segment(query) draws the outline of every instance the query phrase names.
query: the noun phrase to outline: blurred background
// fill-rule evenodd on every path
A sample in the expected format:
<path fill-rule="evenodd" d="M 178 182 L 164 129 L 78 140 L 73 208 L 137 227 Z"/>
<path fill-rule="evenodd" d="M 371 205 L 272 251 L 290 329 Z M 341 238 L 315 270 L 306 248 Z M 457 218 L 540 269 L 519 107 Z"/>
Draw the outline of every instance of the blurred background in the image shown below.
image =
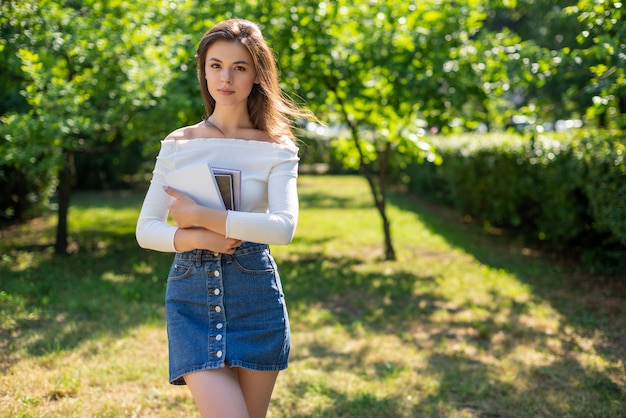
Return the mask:
<path fill-rule="evenodd" d="M 626 169 L 624 164 L 626 115 L 626 32 L 621 1 L 474 0 L 413 2 L 402 0 L 205 2 L 196 0 L 78 1 L 19 0 L 1 2 L 0 39 L 0 218 L 5 222 L 23 221 L 51 208 L 59 212 L 58 253 L 68 247 L 64 222 L 73 191 L 115 189 L 146 185 L 161 139 L 178 126 L 194 123 L 204 117 L 194 59 L 197 43 L 208 27 L 223 19 L 240 16 L 258 23 L 276 54 L 284 92 L 314 111 L 321 123 L 300 121 L 302 172 L 344 173 L 362 172 L 376 179 L 383 191 L 386 184 L 397 184 L 450 205 L 490 225 L 516 229 L 557 249 L 582 248 L 591 264 L 602 255 L 610 258 L 597 264 L 619 265 L 626 245 Z"/>

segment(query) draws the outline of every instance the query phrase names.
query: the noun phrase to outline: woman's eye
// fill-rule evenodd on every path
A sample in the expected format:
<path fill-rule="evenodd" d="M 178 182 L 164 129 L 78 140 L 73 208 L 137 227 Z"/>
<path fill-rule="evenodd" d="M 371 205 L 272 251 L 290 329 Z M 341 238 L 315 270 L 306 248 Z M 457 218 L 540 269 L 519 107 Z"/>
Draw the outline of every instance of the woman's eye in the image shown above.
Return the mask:
<path fill-rule="evenodd" d="M 211 66 L 210 67 L 214 69 L 219 69 L 220 67 L 220 65 L 215 63 L 216 64 L 211 64 Z"/>
<path fill-rule="evenodd" d="M 245 71 L 246 69 L 246 68 L 242 66 L 238 66 L 234 68 L 238 71 Z"/>

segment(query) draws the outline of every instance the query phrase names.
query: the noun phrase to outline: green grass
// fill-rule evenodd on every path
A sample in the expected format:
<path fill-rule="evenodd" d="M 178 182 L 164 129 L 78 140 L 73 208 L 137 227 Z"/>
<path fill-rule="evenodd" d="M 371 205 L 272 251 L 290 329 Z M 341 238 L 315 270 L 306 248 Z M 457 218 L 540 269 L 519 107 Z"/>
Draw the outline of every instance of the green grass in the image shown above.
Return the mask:
<path fill-rule="evenodd" d="M 275 417 L 621 417 L 626 409 L 626 295 L 622 279 L 586 276 L 567 263 L 554 261 L 492 229 L 485 231 L 451 211 L 396 192 L 389 207 L 398 262 L 383 261 L 381 226 L 364 181 L 357 177 L 304 177 L 300 177 L 301 213 L 296 239 L 290 246 L 273 246 L 288 300 L 293 335 L 290 367 L 280 375 L 268 416 Z M 137 248 L 134 227 L 143 192 L 80 193 L 74 198 L 70 221 L 72 255 L 53 257 L 54 217 L 0 230 L 0 417 L 122 417 L 194 417 L 193 401 L 185 388 L 167 385 L 167 356 L 163 301 L 166 276 L 171 256 Z"/>

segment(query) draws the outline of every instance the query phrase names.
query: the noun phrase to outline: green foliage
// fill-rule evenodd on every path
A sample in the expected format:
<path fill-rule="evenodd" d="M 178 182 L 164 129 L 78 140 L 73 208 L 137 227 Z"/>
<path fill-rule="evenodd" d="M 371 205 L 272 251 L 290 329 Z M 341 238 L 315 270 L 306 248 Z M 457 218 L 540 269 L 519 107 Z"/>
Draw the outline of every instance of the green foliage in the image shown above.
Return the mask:
<path fill-rule="evenodd" d="M 0 196 L 0 219 L 17 219 L 21 220 L 39 214 L 46 205 L 56 182 L 55 174 L 60 160 L 60 149 L 56 147 L 50 147 L 49 142 L 45 136 L 40 122 L 27 115 L 14 114 L 0 119 L 0 153 L 2 160 L 0 167 L 0 182 L 3 186 L 3 192 Z"/>
<path fill-rule="evenodd" d="M 623 3 L 615 1 L 528 0 L 506 1 L 464 0 L 459 2 L 383 0 L 278 2 L 257 0 L 245 2 L 231 0 L 215 3 L 192 0 L 83 1 L 11 0 L 0 2 L 0 74 L 1 141 L 0 183 L 14 191 L 0 203 L 0 212 L 19 217 L 47 201 L 56 183 L 55 176 L 66 163 L 59 156 L 62 149 L 75 154 L 78 187 L 101 188 L 120 186 L 149 170 L 161 140 L 172 129 L 198 120 L 202 115 L 193 55 L 201 34 L 217 20 L 239 16 L 258 22 L 275 51 L 282 71 L 284 90 L 306 102 L 328 126 L 348 128 L 326 141 L 335 151 L 323 161 L 338 169 L 342 163 L 352 171 L 360 164 L 389 178 L 405 181 L 406 166 L 420 160 L 437 161 L 423 137 L 428 130 L 456 134 L 486 126 L 491 130 L 503 130 L 512 115 L 526 114 L 543 123 L 562 118 L 585 118 L 587 123 L 624 128 L 626 112 Z M 501 203 L 493 216 L 519 226 L 524 220 Z M 536 165 L 554 170 L 554 179 L 568 170 L 557 161 Z M 549 221 L 534 215 L 526 215 L 539 225 Z M 502 160 L 512 164 L 513 155 L 502 155 Z M 467 166 L 480 171 L 472 175 L 480 178 L 482 167 Z M 479 208 L 481 203 L 467 200 L 469 206 Z M 520 195 L 502 187 L 502 194 Z"/>
<path fill-rule="evenodd" d="M 593 105 L 588 108 L 587 115 L 590 119 L 601 119 L 600 127 L 626 129 L 626 28 L 623 2 L 612 0 L 579 0 L 576 6 L 572 7 L 568 10 L 576 16 L 582 25 L 582 29 L 577 35 L 578 42 L 582 45 L 581 55 L 586 61 L 592 77 L 588 87 L 593 93 Z"/>
<path fill-rule="evenodd" d="M 588 64 L 580 52 L 576 37 L 582 26 L 577 20 L 577 16 L 566 12 L 567 8 L 576 2 L 574 0 L 516 0 L 514 7 L 493 7 L 483 27 L 501 36 L 511 33 L 514 40 L 507 47 L 507 60 L 509 64 L 509 92 L 505 94 L 514 102 L 516 112 L 527 114 L 541 123 L 551 123 L 559 119 L 568 119 L 584 115 L 586 108 L 591 105 L 591 96 L 586 90 L 589 80 L 589 72 L 584 68 Z"/>
<path fill-rule="evenodd" d="M 491 47 L 477 48 L 484 41 L 470 41 L 479 31 L 481 22 L 486 14 L 485 3 L 478 1 L 468 1 L 461 7 L 450 7 L 435 1 L 411 3 L 394 0 L 376 3 L 344 2 L 321 3 L 311 2 L 291 8 L 291 14 L 282 26 L 274 44 L 281 50 L 292 49 L 295 53 L 279 55 L 285 74 L 298 93 L 332 124 L 353 123 L 360 128 L 375 131 L 374 136 L 381 141 L 398 141 L 403 130 L 414 125 L 417 117 L 427 120 L 428 124 L 447 129 L 449 122 L 467 112 L 467 119 L 476 119 L 475 112 L 471 112 L 471 103 L 480 103 L 487 98 L 482 89 L 486 77 L 494 81 L 502 79 L 506 67 L 498 63 L 500 57 L 479 53 Z M 476 61 L 477 56 L 488 65 L 479 65 Z"/>
<path fill-rule="evenodd" d="M 593 220 L 592 226 L 594 231 L 602 233 L 605 237 L 600 244 L 587 249 L 583 255 L 585 263 L 595 270 L 604 270 L 604 264 L 609 263 L 617 268 L 625 269 L 626 225 L 626 164 L 625 160 L 626 148 L 626 142 L 623 131 L 601 133 L 595 132 L 586 132 L 574 142 L 576 156 L 582 161 L 586 171 L 584 178 L 583 190 L 589 203 L 589 211 Z"/>
<path fill-rule="evenodd" d="M 120 1 L 101 2 L 91 1 L 79 3 L 29 0 L 24 2 L 3 2 L 1 26 L 3 38 L 1 46 L 9 53 L 10 60 L 2 65 L 17 83 L 13 83 L 13 91 L 18 88 L 25 104 L 7 106 L 2 121 L 4 159 L 0 163 L 0 170 L 7 182 L 10 173 L 21 173 L 13 203 L 5 201 L 1 208 L 7 215 L 22 217 L 30 210 L 24 206 L 37 206 L 35 202 L 45 202 L 52 192 L 56 174 L 67 162 L 58 157 L 62 149 L 76 154 L 78 186 L 119 186 L 129 175 L 137 172 L 144 160 L 138 156 L 149 152 L 151 158 L 160 138 L 189 115 L 190 95 L 182 89 L 175 73 L 181 66 L 195 77 L 193 69 L 193 51 L 186 49 L 188 36 L 181 34 L 180 25 L 169 3 L 146 1 L 128 3 Z M 167 94 L 167 106 L 163 100 Z"/>
<path fill-rule="evenodd" d="M 584 191 L 589 200 L 591 212 L 593 216 L 595 229 L 612 233 L 622 244 L 626 246 L 626 142 L 623 132 L 616 131 L 607 133 L 589 132 L 584 132 L 574 144 L 576 156 L 583 161 L 586 169 L 586 174 L 584 178 Z"/>
<path fill-rule="evenodd" d="M 314 166 L 319 166 L 322 172 L 337 174 L 342 173 L 356 173 L 358 170 L 358 155 L 355 155 L 354 149 L 347 139 L 337 138 L 333 138 L 309 132 L 303 132 L 298 135 L 300 152 L 299 151 L 301 171 L 307 171 L 316 172 Z M 345 153 L 351 154 L 349 158 Z"/>
<path fill-rule="evenodd" d="M 440 166 L 412 166 L 409 172 L 411 189 L 418 194 L 430 196 L 451 204 L 486 224 L 518 229 L 531 239 L 545 242 L 553 249 L 561 251 L 576 248 L 582 251 L 603 249 L 614 254 L 626 255 L 626 206 L 624 197 L 626 192 L 626 170 L 624 162 L 624 133 L 582 132 L 572 138 L 542 135 L 525 138 L 516 135 L 466 136 L 433 139 L 433 143 L 444 160 Z M 602 262 L 612 264 L 617 261 L 610 259 Z M 595 257 L 601 255 L 594 250 Z"/>

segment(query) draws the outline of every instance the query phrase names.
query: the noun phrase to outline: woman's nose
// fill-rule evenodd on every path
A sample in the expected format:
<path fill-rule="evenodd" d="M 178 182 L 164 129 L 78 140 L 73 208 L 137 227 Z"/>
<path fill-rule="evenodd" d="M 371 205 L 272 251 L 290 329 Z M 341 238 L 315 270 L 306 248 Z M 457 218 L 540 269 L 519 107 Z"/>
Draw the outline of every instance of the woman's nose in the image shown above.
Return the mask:
<path fill-rule="evenodd" d="M 226 69 L 221 73 L 222 82 L 229 83 L 231 83 L 232 79 L 231 78 L 231 74 L 230 70 Z"/>

